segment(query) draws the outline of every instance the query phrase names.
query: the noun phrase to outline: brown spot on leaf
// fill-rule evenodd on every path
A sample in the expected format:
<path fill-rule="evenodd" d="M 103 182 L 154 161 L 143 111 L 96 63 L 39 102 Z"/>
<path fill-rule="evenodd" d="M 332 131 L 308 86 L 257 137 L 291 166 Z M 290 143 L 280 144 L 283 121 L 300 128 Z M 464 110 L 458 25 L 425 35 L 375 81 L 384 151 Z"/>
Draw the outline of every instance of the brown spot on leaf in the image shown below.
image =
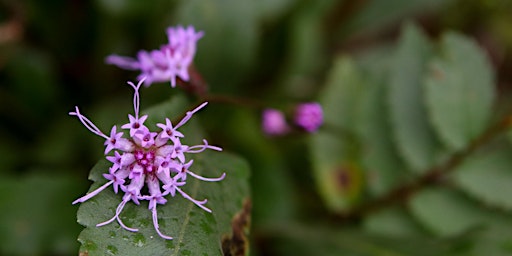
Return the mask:
<path fill-rule="evenodd" d="M 431 71 L 430 71 L 433 78 L 437 80 L 443 80 L 445 78 L 445 74 L 443 70 L 442 70 L 438 67 L 433 66 L 432 68 L 431 66 Z"/>
<path fill-rule="evenodd" d="M 244 201 L 242 210 L 236 214 L 232 220 L 231 227 L 232 225 L 232 233 L 230 236 L 226 235 L 222 238 L 222 247 L 224 256 L 242 256 L 248 254 L 249 242 L 247 236 L 249 231 L 251 215 L 252 204 L 250 199 L 243 200 Z"/>
<path fill-rule="evenodd" d="M 88 254 L 89 256 L 88 251 L 82 251 L 84 252 L 79 252 L 79 256 L 88 256 Z"/>

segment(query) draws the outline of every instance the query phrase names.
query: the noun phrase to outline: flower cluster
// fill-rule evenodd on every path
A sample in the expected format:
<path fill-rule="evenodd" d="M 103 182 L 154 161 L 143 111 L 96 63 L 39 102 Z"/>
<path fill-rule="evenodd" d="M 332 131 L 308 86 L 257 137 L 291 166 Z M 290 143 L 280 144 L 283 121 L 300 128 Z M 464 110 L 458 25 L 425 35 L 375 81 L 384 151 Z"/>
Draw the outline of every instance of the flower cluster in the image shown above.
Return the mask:
<path fill-rule="evenodd" d="M 294 112 L 293 121 L 294 125 L 304 131 L 311 133 L 316 131 L 323 123 L 323 113 L 321 105 L 315 102 L 301 103 L 295 107 Z M 284 135 L 291 131 L 291 129 L 286 120 L 284 113 L 278 110 L 269 108 L 264 110 L 262 116 L 262 129 L 264 133 L 271 136 Z"/>
<path fill-rule="evenodd" d="M 117 66 L 124 69 L 135 70 L 140 70 L 141 73 L 138 79 L 146 78 L 145 83 L 146 87 L 155 82 L 165 82 L 170 81 L 172 87 L 175 87 L 177 78 L 179 78 L 184 81 L 189 81 L 189 76 L 188 69 L 192 62 L 195 55 L 197 42 L 203 35 L 202 31 L 196 32 L 192 26 L 185 28 L 181 26 L 171 27 L 167 28 L 168 43 L 155 50 L 147 51 L 143 50 L 139 51 L 136 58 L 127 57 L 116 55 L 111 55 L 107 57 L 106 62 Z"/>
<path fill-rule="evenodd" d="M 162 234 L 158 226 L 157 205 L 167 203 L 166 195 L 173 197 L 178 193 L 206 211 L 211 212 L 209 208 L 205 207 L 206 199 L 200 201 L 191 197 L 180 188 L 186 184 L 187 175 L 205 181 L 219 181 L 225 178 L 225 172 L 219 178 L 206 178 L 198 175 L 191 171 L 193 160 L 187 161 L 185 154 L 202 152 L 207 149 L 222 151 L 219 147 L 209 145 L 207 141 L 203 139 L 203 144 L 191 146 L 182 144 L 180 139 L 185 136 L 177 130 L 187 122 L 194 114 L 205 106 L 206 102 L 191 111 L 187 112 L 185 116 L 175 127 L 167 117 L 164 122 L 156 125 L 162 130 L 153 133 L 144 123 L 148 115 L 139 116 L 139 90 L 144 78 L 136 85 L 128 81 L 135 91 L 133 101 L 135 115 L 129 115 L 129 123 L 122 125 L 121 128 L 127 130 L 128 136 L 123 136 L 125 132 L 118 132 L 117 127 L 113 126 L 108 136 L 101 131 L 75 107 L 75 111 L 68 114 L 77 117 L 88 130 L 105 139 L 105 151 L 106 159 L 112 163 L 107 173 L 103 174 L 104 178 L 108 180 L 106 184 L 73 202 L 74 204 L 83 202 L 95 196 L 107 187 L 112 186 L 115 193 L 122 191 L 124 195 L 112 218 L 96 225 L 101 226 L 111 223 L 115 220 L 125 229 L 134 232 L 138 229 L 126 226 L 121 220 L 120 215 L 125 205 L 130 201 L 138 205 L 142 199 L 149 201 L 149 208 L 152 212 L 153 225 L 157 233 L 164 239 L 172 239 L 172 237 Z M 147 185 L 148 194 L 142 193 L 144 185 Z M 107 155 L 113 150 L 114 155 Z"/>

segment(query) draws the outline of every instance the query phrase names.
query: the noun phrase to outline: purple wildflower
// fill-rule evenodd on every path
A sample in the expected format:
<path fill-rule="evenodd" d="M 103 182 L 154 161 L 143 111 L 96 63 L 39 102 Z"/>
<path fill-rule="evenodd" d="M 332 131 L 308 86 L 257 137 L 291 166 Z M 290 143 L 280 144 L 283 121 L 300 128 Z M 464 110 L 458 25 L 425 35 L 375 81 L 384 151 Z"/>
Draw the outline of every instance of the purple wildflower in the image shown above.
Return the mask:
<path fill-rule="evenodd" d="M 284 114 L 280 111 L 273 109 L 266 109 L 263 111 L 262 118 L 262 128 L 264 133 L 271 136 L 280 135 L 286 134 L 290 129 L 286 121 Z"/>
<path fill-rule="evenodd" d="M 126 57 L 115 55 L 111 55 L 106 58 L 106 63 L 115 65 L 121 68 L 131 70 L 140 70 L 141 72 L 138 78 L 146 77 L 145 85 L 148 86 L 155 82 L 170 82 L 172 87 L 176 87 L 176 79 L 179 78 L 184 81 L 189 81 L 188 67 L 192 64 L 196 51 L 196 45 L 198 40 L 205 34 L 201 31 L 196 32 L 193 26 L 189 26 L 185 29 L 182 25 L 176 27 L 169 27 L 167 30 L 168 43 L 155 50 L 147 51 L 143 50 L 139 51 L 136 58 Z"/>
<path fill-rule="evenodd" d="M 79 117 L 78 118 L 86 128 L 95 134 L 105 139 L 105 155 L 114 149 L 114 154 L 105 157 L 112 164 L 108 172 L 102 175 L 108 182 L 95 190 L 74 201 L 73 204 L 84 202 L 93 197 L 111 185 L 116 195 L 120 190 L 124 193 L 123 198 L 117 207 L 114 216 L 110 219 L 96 225 L 103 226 L 116 221 L 126 230 L 135 232 L 139 229 L 128 227 L 122 222 L 120 215 L 126 204 L 131 201 L 138 205 L 141 200 L 149 201 L 149 209 L 152 214 L 153 224 L 157 233 L 164 239 L 172 239 L 172 237 L 163 234 L 159 229 L 157 211 L 157 204 L 165 204 L 168 200 L 164 197 L 168 195 L 172 197 L 179 194 L 206 211 L 211 212 L 209 208 L 205 207 L 206 199 L 200 201 L 193 198 L 183 191 L 181 187 L 186 184 L 186 178 L 187 174 L 195 178 L 205 181 L 219 181 L 225 178 L 225 172 L 219 178 L 205 178 L 190 171 L 193 160 L 186 161 L 186 154 L 200 153 L 207 149 L 222 151 L 220 147 L 209 145 L 205 139 L 202 144 L 190 146 L 182 144 L 180 140 L 184 135 L 176 129 L 182 126 L 198 111 L 206 106 L 206 102 L 191 111 L 187 112 L 186 116 L 174 127 L 169 119 L 165 119 L 165 124 L 157 124 L 161 131 L 152 133 L 144 123 L 148 116 L 139 117 L 139 89 L 145 79 L 141 79 L 137 85 L 128 82 L 135 91 L 133 103 L 135 112 L 133 116 L 129 114 L 129 123 L 120 127 L 129 131 L 127 138 L 122 137 L 124 133 L 118 132 L 115 125 L 111 130 L 109 137 L 101 131 L 75 107 L 75 111 L 68 114 Z M 183 32 L 177 31 L 171 33 L 188 33 L 187 36 L 192 36 L 193 29 Z M 142 189 L 147 185 L 147 193 Z"/>
<path fill-rule="evenodd" d="M 314 132 L 322 125 L 323 121 L 323 113 L 321 105 L 315 102 L 305 103 L 300 104 L 296 107 L 295 112 L 294 120 L 295 124 L 303 129 L 308 132 Z"/>

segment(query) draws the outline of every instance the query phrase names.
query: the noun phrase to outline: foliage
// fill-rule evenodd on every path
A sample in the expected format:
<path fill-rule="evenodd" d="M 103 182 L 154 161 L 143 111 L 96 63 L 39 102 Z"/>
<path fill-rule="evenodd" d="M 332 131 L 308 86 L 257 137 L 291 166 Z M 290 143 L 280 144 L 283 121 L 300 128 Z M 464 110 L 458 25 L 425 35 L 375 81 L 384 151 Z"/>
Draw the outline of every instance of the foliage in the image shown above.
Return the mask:
<path fill-rule="evenodd" d="M 496 0 L 451 0 L 297 1 L 283 0 L 248 1 L 226 0 L 198 1 L 151 1 L 142 3 L 132 0 L 62 1 L 0 1 L 0 208 L 0 255 L 72 255 L 78 252 L 91 255 L 195 255 L 248 254 L 246 239 L 250 241 L 250 255 L 512 255 L 512 188 L 512 141 L 510 103 L 512 35 L 510 31 L 512 3 Z M 136 74 L 103 64 L 106 56 L 112 53 L 134 57 L 138 50 L 156 48 L 165 40 L 165 28 L 176 24 L 192 25 L 206 34 L 199 40 L 194 66 L 209 88 L 205 95 L 197 95 L 162 83 L 141 89 L 143 112 L 150 113 L 149 126 L 168 118 L 176 120 L 199 101 L 209 101 L 208 107 L 202 110 L 184 127 L 187 140 L 196 145 L 203 138 L 225 150 L 196 155 L 194 171 L 207 176 L 227 172 L 224 182 L 190 182 L 183 189 L 198 199 L 207 198 L 211 214 L 178 196 L 158 209 L 161 229 L 176 239 L 168 241 L 159 238 L 153 229 L 148 204 L 128 204 L 120 217 L 128 224 L 141 229 L 137 234 L 122 229 L 115 223 L 98 228 L 94 225 L 110 218 L 122 197 L 107 189 L 79 207 L 70 205 L 75 198 L 105 183 L 102 174 L 108 171 L 100 140 L 67 115 L 78 104 L 102 131 L 124 122 L 131 111 L 131 90 L 124 82 L 135 79 Z M 324 110 L 324 123 L 318 132 L 309 134 L 296 130 L 285 136 L 267 137 L 261 130 L 261 110 L 275 107 L 291 117 L 296 103 L 318 101 Z"/>

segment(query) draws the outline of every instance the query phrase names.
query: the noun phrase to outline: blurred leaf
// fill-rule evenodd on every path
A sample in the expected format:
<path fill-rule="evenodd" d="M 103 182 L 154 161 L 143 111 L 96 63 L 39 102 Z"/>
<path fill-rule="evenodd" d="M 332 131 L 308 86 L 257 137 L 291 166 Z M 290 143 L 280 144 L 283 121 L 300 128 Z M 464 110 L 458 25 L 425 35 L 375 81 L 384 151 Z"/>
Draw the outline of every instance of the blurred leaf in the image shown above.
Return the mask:
<path fill-rule="evenodd" d="M 434 233 L 441 236 L 452 236 L 461 234 L 466 231 L 483 223 L 485 215 L 480 208 L 467 198 L 452 190 L 441 188 L 428 188 L 414 195 L 409 202 L 409 206 L 412 213 L 424 226 Z"/>
<path fill-rule="evenodd" d="M 361 5 L 357 12 L 343 27 L 342 33 L 346 34 L 357 33 L 370 33 L 382 28 L 390 25 L 408 17 L 413 17 L 418 14 L 422 14 L 435 11 L 451 3 L 451 0 L 374 0 L 372 1 L 363 1 L 359 3 Z"/>
<path fill-rule="evenodd" d="M 199 70 L 206 80 L 212 86 L 212 90 L 224 92 L 239 88 L 234 87 L 249 73 L 253 67 L 255 60 L 258 41 L 258 27 L 257 19 L 259 15 L 255 1 L 221 0 L 206 1 L 196 0 L 188 0 L 182 1 L 176 12 L 175 19 L 177 23 L 194 25 L 196 29 L 205 31 L 205 36 L 198 43 L 198 51 L 195 60 Z"/>
<path fill-rule="evenodd" d="M 0 255 L 41 255 L 45 254 L 58 255 L 70 255 L 75 254 L 78 247 L 75 238 L 81 228 L 76 223 L 74 216 L 75 207 L 71 205 L 72 195 L 86 187 L 81 185 L 74 179 L 68 176 L 45 175 L 46 170 L 34 170 L 28 175 L 21 178 L 5 177 L 0 178 L 0 208 L 5 210 L 0 212 Z"/>
<path fill-rule="evenodd" d="M 171 255 L 196 255 L 201 254 L 220 255 L 222 251 L 222 237 L 231 235 L 231 220 L 237 212 L 241 211 L 243 201 L 249 198 L 249 188 L 248 183 L 249 169 L 247 163 L 238 157 L 225 152 L 204 152 L 194 156 L 194 172 L 200 175 L 217 177 L 212 172 L 219 174 L 226 171 L 226 178 L 220 182 L 205 182 L 191 178 L 183 189 L 191 196 L 200 200 L 206 197 L 209 201 L 207 206 L 212 209 L 213 213 L 206 212 L 180 196 L 169 198 L 167 204 L 158 206 L 160 230 L 165 234 L 173 236 L 174 240 L 167 241 L 158 236 L 153 227 L 151 213 L 147 208 L 147 202 L 143 202 L 140 206 L 128 204 L 123 211 L 121 217 L 128 226 L 139 228 L 139 232 L 134 233 L 121 229 L 118 224 L 114 223 L 101 227 L 94 226 L 112 217 L 117 206 L 121 201 L 121 196 L 114 194 L 111 189 L 107 189 L 81 205 L 77 214 L 79 223 L 86 227 L 79 236 L 79 240 L 82 244 L 80 251 L 87 252 L 91 255 L 102 255 L 106 253 L 124 255 L 139 255 L 143 254 L 160 255 L 165 253 Z M 156 122 L 164 122 L 163 117 L 177 116 L 177 110 L 182 109 L 186 102 L 180 96 L 171 101 L 163 103 L 143 112 L 152 114 L 148 121 L 150 129 Z M 90 179 L 94 181 L 92 188 L 96 188 L 105 183 L 102 174 L 108 171 L 110 164 L 107 160 L 102 160 L 91 170 Z M 181 131 L 190 139 L 199 137 L 201 132 L 196 123 L 192 122 L 185 125 Z"/>
<path fill-rule="evenodd" d="M 380 195 L 388 191 L 407 179 L 408 173 L 404 164 L 397 154 L 396 149 L 390 136 L 391 131 L 388 121 L 388 111 L 385 100 L 386 90 L 382 75 L 366 74 L 366 80 L 367 84 L 361 104 L 360 113 L 361 119 L 359 129 L 362 139 L 362 151 L 363 149 L 362 159 L 365 170 L 368 188 L 373 195 Z"/>
<path fill-rule="evenodd" d="M 465 241 L 465 239 L 447 241 L 420 236 L 396 237 L 372 235 L 356 230 L 348 229 L 341 229 L 333 226 L 296 224 L 290 223 L 281 223 L 269 228 L 268 232 L 272 234 L 275 239 L 273 244 L 276 251 L 274 255 L 337 255 L 360 256 L 393 256 L 412 255 L 419 256 L 452 255 L 448 253 Z"/>
<path fill-rule="evenodd" d="M 418 235 L 424 233 L 422 228 L 418 224 L 406 211 L 401 208 L 397 207 L 392 207 L 394 208 L 384 209 L 372 214 L 366 217 L 364 221 L 364 226 L 365 230 L 374 234 L 389 236 L 397 236 L 404 237 Z"/>
<path fill-rule="evenodd" d="M 296 2 L 297 1 L 289 0 L 261 0 L 256 2 L 260 10 L 260 15 L 262 15 L 262 18 L 266 20 L 274 20 L 278 18 L 277 16 L 281 16 L 282 15 L 292 7 Z"/>
<path fill-rule="evenodd" d="M 363 85 L 360 72 L 351 59 L 340 57 L 335 63 L 331 71 L 324 90 L 318 99 L 324 110 L 325 127 L 311 138 L 311 144 L 313 171 L 319 193 L 331 210 L 340 211 L 349 209 L 361 195 L 362 187 L 362 170 L 358 161 L 358 144 L 356 136 L 358 105 L 362 95 Z"/>
<path fill-rule="evenodd" d="M 497 152 L 476 155 L 466 160 L 456 171 L 453 177 L 458 186 L 472 196 L 494 207 L 503 208 L 508 210 L 512 210 L 512 185 L 512 153 L 508 150 L 495 151 Z"/>
<path fill-rule="evenodd" d="M 439 143 L 433 130 L 429 124 L 425 107 L 423 101 L 422 88 L 423 76 L 425 72 L 427 61 L 432 54 L 430 43 L 423 33 L 414 25 L 409 24 L 404 27 L 392 65 L 390 77 L 388 99 L 390 110 L 391 121 L 393 128 L 393 133 L 397 143 L 398 150 L 410 168 L 416 172 L 425 170 L 432 165 L 439 147 Z"/>
<path fill-rule="evenodd" d="M 461 35 L 453 33 L 447 33 L 442 38 L 440 55 L 431 62 L 428 77 L 425 83 L 426 101 L 432 123 L 445 144 L 452 149 L 461 149 L 482 132 L 490 118 L 494 95 L 493 72 L 485 54 L 473 41 Z"/>
<path fill-rule="evenodd" d="M 504 256 L 508 256 L 512 255 L 512 226 L 509 221 L 508 225 L 497 226 L 487 227 L 480 231 L 476 237 L 475 241 L 472 245 L 471 254 L 465 254 L 468 255 L 483 255 Z"/>

